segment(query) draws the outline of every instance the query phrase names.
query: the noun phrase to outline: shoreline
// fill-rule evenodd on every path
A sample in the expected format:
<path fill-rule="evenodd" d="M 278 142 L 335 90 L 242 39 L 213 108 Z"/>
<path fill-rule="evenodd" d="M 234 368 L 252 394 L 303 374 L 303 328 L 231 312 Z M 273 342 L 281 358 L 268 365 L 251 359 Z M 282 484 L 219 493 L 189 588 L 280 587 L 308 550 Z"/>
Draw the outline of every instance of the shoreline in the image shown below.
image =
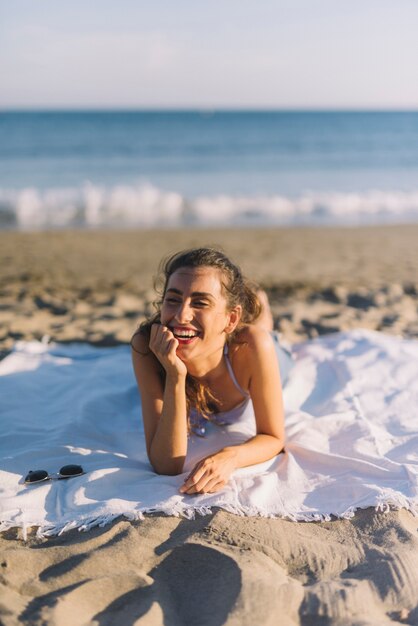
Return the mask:
<path fill-rule="evenodd" d="M 397 281 L 414 280 L 418 264 L 413 245 L 418 237 L 418 223 L 386 226 L 335 227 L 247 228 L 132 229 L 114 230 L 58 230 L 23 232 L 13 231 L 0 231 L 0 282 L 4 278 L 6 261 L 20 262 L 17 268 L 28 271 L 28 260 L 34 264 L 28 274 L 38 279 L 41 269 L 52 277 L 59 274 L 53 272 L 49 262 L 64 262 L 58 255 L 65 254 L 73 273 L 80 269 L 79 254 L 91 263 L 90 271 L 104 283 L 120 278 L 138 284 L 133 275 L 133 262 L 138 261 L 142 266 L 136 268 L 141 278 L 150 277 L 155 271 L 161 257 L 180 249 L 197 245 L 220 245 L 243 269 L 249 277 L 262 282 L 279 282 L 290 280 L 328 282 L 332 280 L 357 283 L 362 280 L 367 285 L 381 281 Z M 108 264 L 104 273 L 97 263 L 105 260 L 115 265 Z M 124 269 L 115 267 L 121 261 L 125 262 Z M 76 278 L 83 281 L 82 271 Z M 269 258 L 259 256 L 268 252 Z M 17 247 L 21 258 L 16 258 Z"/>

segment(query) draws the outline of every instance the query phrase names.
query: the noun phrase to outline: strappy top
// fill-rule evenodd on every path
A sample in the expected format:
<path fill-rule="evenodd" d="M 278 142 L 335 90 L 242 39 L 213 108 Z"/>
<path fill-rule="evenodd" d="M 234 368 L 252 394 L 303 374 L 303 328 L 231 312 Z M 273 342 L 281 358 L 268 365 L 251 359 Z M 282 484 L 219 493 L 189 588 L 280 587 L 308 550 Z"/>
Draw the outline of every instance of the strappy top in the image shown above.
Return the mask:
<path fill-rule="evenodd" d="M 232 367 L 229 357 L 229 353 L 228 346 L 229 345 L 225 344 L 223 353 L 224 355 L 225 362 L 230 376 L 232 381 L 237 389 L 243 396 L 247 398 L 250 394 L 242 388 L 238 382 L 234 373 Z"/>
<path fill-rule="evenodd" d="M 242 418 L 243 414 L 247 411 L 250 406 L 252 412 L 252 404 L 250 401 L 250 394 L 242 388 L 238 382 L 234 373 L 232 367 L 229 357 L 227 344 L 225 344 L 223 353 L 226 366 L 229 374 L 234 385 L 237 389 L 244 397 L 243 401 L 235 407 L 230 410 L 211 414 L 208 420 L 192 408 L 190 414 L 190 426 L 192 433 L 201 437 L 205 436 L 208 421 L 219 426 L 225 426 L 233 423 Z"/>

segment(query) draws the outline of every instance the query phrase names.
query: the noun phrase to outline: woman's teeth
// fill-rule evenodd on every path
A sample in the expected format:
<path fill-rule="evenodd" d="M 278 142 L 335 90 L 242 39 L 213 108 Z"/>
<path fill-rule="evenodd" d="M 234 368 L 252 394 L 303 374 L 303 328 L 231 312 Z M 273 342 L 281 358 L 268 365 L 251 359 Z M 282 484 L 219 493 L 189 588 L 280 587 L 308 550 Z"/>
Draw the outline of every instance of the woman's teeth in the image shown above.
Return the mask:
<path fill-rule="evenodd" d="M 173 333 L 175 337 L 180 338 L 187 338 L 187 339 L 195 337 L 198 335 L 198 331 L 188 330 L 173 329 Z"/>

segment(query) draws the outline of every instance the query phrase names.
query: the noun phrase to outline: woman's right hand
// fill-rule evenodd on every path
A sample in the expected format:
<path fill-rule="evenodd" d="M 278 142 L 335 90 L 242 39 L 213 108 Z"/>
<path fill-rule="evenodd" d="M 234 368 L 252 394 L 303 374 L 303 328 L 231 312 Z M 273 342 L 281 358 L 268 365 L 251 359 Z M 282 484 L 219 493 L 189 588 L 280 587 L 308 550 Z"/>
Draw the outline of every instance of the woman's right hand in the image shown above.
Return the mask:
<path fill-rule="evenodd" d="M 179 343 L 167 326 L 159 324 L 153 324 L 151 328 L 149 347 L 158 359 L 168 375 L 183 376 L 187 376 L 187 369 L 185 364 L 178 356 L 176 352 Z"/>

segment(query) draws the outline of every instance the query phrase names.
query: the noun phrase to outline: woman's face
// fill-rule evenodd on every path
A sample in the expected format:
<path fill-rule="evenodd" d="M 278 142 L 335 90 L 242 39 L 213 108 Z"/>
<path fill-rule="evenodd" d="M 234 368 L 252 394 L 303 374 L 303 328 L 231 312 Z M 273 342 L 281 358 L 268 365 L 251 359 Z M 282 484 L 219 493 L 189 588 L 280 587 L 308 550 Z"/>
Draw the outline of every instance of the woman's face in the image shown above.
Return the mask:
<path fill-rule="evenodd" d="M 177 353 L 182 360 L 186 360 L 200 356 L 208 356 L 224 346 L 226 334 L 232 332 L 238 323 L 241 311 L 240 306 L 229 312 L 227 305 L 227 301 L 223 293 L 222 276 L 220 270 L 210 267 L 189 268 L 185 267 L 177 269 L 169 278 L 161 310 L 161 323 L 169 328 L 179 342 Z"/>

